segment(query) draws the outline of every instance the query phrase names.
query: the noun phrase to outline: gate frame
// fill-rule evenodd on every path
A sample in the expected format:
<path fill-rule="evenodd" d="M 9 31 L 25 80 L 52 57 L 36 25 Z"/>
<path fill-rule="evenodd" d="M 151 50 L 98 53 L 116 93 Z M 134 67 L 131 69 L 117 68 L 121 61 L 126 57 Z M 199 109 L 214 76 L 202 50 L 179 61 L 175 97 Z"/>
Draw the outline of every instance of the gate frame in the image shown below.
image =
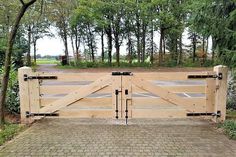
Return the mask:
<path fill-rule="evenodd" d="M 39 80 L 35 79 L 28 79 L 26 82 L 24 76 L 26 75 L 31 76 L 37 76 L 37 73 L 34 73 L 31 68 L 27 67 L 23 67 L 18 69 L 19 90 L 20 100 L 21 122 L 24 123 L 30 123 L 34 121 L 34 118 L 26 117 L 26 112 L 29 111 L 37 113 L 40 113 L 40 111 L 49 111 L 44 109 L 40 109 L 40 97 L 39 84 Z M 214 113 L 217 113 L 217 111 L 221 111 L 221 115 L 218 119 L 216 115 L 212 120 L 215 122 L 224 121 L 226 116 L 226 110 L 227 88 L 227 76 L 228 68 L 222 65 L 214 66 L 213 73 L 214 71 L 217 75 L 221 73 L 223 77 L 222 79 L 211 79 L 213 78 L 206 79 L 206 106 L 213 108 Z M 125 96 L 125 92 L 122 92 L 121 102 L 124 106 L 127 99 L 131 99 L 131 94 L 132 88 L 129 82 L 137 81 L 136 77 L 130 76 L 132 77 L 124 77 L 124 85 L 122 82 L 122 86 L 118 85 L 118 89 L 123 90 L 129 88 L 129 94 Z M 117 84 L 115 87 L 114 84 L 118 82 L 111 75 L 110 81 L 112 84 L 112 89 L 117 88 Z M 112 90 L 112 106 L 114 107 L 115 98 L 114 94 L 114 90 Z M 100 85 L 101 88 L 104 88 L 108 83 L 99 84 L 99 83 L 95 85 Z M 103 78 L 99 81 L 105 80 L 105 82 L 109 80 L 107 78 Z M 68 105 L 61 104 L 57 105 L 64 107 Z M 129 101 L 129 105 L 132 105 L 132 101 Z M 52 112 L 56 111 L 54 108 Z M 115 116 L 115 111 L 113 108 L 114 114 Z M 138 81 L 140 83 L 140 77 Z M 82 98 L 76 99 L 78 100 Z M 100 89 L 95 89 L 98 90 Z"/>

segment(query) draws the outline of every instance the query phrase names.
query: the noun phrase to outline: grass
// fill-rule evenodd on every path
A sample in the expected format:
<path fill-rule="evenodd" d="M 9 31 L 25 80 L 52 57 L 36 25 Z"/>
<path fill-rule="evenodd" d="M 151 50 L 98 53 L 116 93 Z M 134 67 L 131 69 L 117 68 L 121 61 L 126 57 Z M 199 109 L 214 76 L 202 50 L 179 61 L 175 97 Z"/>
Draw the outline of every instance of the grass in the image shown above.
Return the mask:
<path fill-rule="evenodd" d="M 223 129 L 226 135 L 231 139 L 236 140 L 236 121 L 234 120 L 227 120 L 223 123 L 218 125 L 220 126 L 219 127 Z"/>
<path fill-rule="evenodd" d="M 36 63 L 37 65 L 44 64 L 57 64 L 60 62 L 58 60 L 54 59 L 37 59 Z"/>
<path fill-rule="evenodd" d="M 3 129 L 4 130 L 0 130 L 0 146 L 4 144 L 5 142 L 10 140 L 15 136 L 21 131 L 25 128 L 21 125 L 17 124 L 4 124 Z"/>
<path fill-rule="evenodd" d="M 74 62 L 70 62 L 70 65 L 62 66 L 63 65 L 58 65 L 58 68 L 65 69 L 78 69 L 95 68 L 116 68 L 118 67 L 116 63 L 114 62 L 112 62 L 111 66 L 109 63 L 105 62 L 106 63 L 98 62 L 80 62 L 76 64 Z M 147 62 L 143 63 L 139 63 L 135 62 L 131 64 L 130 64 L 127 62 L 120 62 L 120 64 L 119 68 L 134 68 L 138 67 L 149 68 L 155 67 L 155 65 L 151 65 L 151 64 Z"/>
<path fill-rule="evenodd" d="M 236 110 L 227 110 L 227 118 L 232 119 L 236 119 Z"/>

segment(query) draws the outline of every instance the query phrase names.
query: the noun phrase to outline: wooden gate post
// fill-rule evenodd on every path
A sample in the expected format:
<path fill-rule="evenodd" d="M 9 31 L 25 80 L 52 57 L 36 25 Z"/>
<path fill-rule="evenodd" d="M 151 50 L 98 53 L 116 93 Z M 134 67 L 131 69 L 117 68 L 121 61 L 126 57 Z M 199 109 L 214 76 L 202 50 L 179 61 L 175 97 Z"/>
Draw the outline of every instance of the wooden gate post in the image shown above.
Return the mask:
<path fill-rule="evenodd" d="M 24 79 L 24 75 L 28 75 L 28 76 L 32 73 L 32 69 L 28 67 L 21 67 L 23 68 L 19 68 L 18 71 L 19 88 L 20 102 L 21 121 L 21 123 L 30 123 L 32 121 L 31 119 L 26 117 L 26 111 L 30 111 L 30 100 L 29 85 L 28 81 L 25 81 Z"/>
<path fill-rule="evenodd" d="M 219 65 L 214 67 L 214 70 L 218 76 L 221 73 L 223 77 L 221 78 L 223 79 L 216 79 L 216 88 L 215 101 L 215 105 L 214 110 L 216 114 L 218 110 L 219 111 L 221 112 L 221 117 L 217 119 L 220 121 L 224 121 L 226 117 L 226 109 L 227 93 L 227 77 L 228 69 L 227 67 L 222 65 Z"/>

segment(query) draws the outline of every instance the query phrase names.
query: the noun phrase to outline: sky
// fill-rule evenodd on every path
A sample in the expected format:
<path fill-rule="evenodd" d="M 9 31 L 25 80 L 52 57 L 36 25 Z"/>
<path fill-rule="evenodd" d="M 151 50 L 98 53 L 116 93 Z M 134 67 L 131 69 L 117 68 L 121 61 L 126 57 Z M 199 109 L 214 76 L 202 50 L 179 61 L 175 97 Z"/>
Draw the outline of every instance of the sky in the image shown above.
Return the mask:
<path fill-rule="evenodd" d="M 50 29 L 51 31 L 54 35 L 54 37 L 45 37 L 41 39 L 38 40 L 37 45 L 37 54 L 40 54 L 41 56 L 50 55 L 55 55 L 55 56 L 64 54 L 64 46 L 62 41 L 58 35 L 55 27 L 51 27 Z M 188 38 L 188 32 L 186 31 L 184 31 L 183 36 L 183 44 L 188 45 L 192 44 L 191 43 L 191 42 Z M 157 45 L 159 48 L 159 36 L 160 36 L 158 32 L 156 32 L 154 36 L 154 41 Z M 100 55 L 101 49 L 100 39 L 98 37 L 97 42 L 97 47 L 98 47 L 97 51 L 97 55 Z M 120 51 L 122 56 L 123 55 L 126 54 L 126 46 L 124 46 L 126 42 L 124 41 Z M 69 54 L 72 55 L 73 55 L 71 43 L 69 38 L 68 40 L 68 44 Z M 210 51 L 211 44 L 210 39 L 209 42 L 209 49 Z M 83 51 L 83 46 L 82 45 L 80 50 Z M 105 42 L 106 44 L 106 41 Z"/>

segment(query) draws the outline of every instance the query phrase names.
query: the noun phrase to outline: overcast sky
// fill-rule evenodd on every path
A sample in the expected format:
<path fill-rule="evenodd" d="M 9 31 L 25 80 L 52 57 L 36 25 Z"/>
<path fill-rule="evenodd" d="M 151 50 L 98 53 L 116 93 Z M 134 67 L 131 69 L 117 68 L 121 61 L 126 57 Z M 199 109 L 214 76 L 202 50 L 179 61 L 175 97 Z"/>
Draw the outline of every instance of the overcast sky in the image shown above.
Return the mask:
<path fill-rule="evenodd" d="M 47 55 L 63 55 L 64 53 L 64 46 L 62 41 L 59 37 L 55 28 L 56 27 L 52 27 L 51 30 L 51 31 L 54 35 L 54 37 L 45 37 L 41 39 L 38 40 L 37 45 L 37 54 L 41 54 L 42 56 Z M 183 44 L 188 45 L 192 44 L 191 43 L 191 41 L 187 39 L 189 37 L 187 36 L 188 32 L 186 30 L 183 34 Z M 97 47 L 98 47 L 97 51 L 97 55 L 100 55 L 101 51 L 101 43 L 99 37 L 97 40 Z M 154 40 L 154 41 L 157 45 L 159 48 L 159 33 L 155 33 Z M 120 51 L 123 56 L 123 54 L 127 54 L 126 51 L 125 40 L 124 43 L 121 47 L 121 51 Z M 69 42 L 68 41 L 69 45 L 68 46 L 70 55 L 74 55 L 72 53 L 72 47 L 70 43 L 70 41 L 68 38 Z M 209 42 L 209 50 L 211 46 L 211 42 Z M 80 50 L 83 50 L 83 46 L 82 45 Z"/>

